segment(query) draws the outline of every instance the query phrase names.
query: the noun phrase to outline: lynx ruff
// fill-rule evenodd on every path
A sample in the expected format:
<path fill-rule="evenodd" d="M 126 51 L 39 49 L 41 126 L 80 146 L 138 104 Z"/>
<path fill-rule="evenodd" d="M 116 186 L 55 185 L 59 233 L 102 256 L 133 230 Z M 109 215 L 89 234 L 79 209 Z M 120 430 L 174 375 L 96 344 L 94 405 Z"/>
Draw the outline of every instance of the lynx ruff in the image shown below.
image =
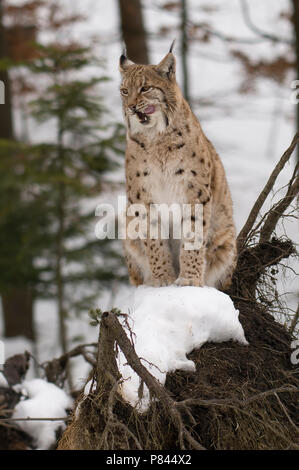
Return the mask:
<path fill-rule="evenodd" d="M 147 218 L 147 229 L 142 237 L 136 239 L 128 238 L 124 241 L 125 256 L 129 272 L 130 282 L 134 285 L 144 284 L 158 287 L 173 284 L 181 286 L 211 286 L 224 290 L 229 288 L 236 263 L 236 238 L 231 197 L 222 163 L 212 144 L 205 135 L 200 124 L 184 98 L 176 81 L 175 70 L 175 57 L 172 51 L 173 43 L 169 52 L 158 65 L 139 65 L 132 62 L 123 54 L 120 58 L 120 70 L 122 78 L 120 89 L 127 132 L 126 161 L 126 192 L 129 206 L 138 204 L 145 208 L 145 212 L 134 211 L 134 217 Z M 162 223 L 158 213 L 154 217 L 150 210 L 154 204 L 168 204 L 191 205 L 191 232 L 195 233 L 197 219 L 201 216 L 202 234 L 202 243 L 199 249 L 186 249 L 186 242 L 190 242 L 190 234 L 184 230 L 180 239 L 150 236 L 150 229 L 157 225 L 161 233 Z M 184 224 L 184 212 L 179 223 Z M 202 208 L 201 212 L 196 210 L 199 204 Z M 130 216 L 126 222 L 130 224 Z"/>

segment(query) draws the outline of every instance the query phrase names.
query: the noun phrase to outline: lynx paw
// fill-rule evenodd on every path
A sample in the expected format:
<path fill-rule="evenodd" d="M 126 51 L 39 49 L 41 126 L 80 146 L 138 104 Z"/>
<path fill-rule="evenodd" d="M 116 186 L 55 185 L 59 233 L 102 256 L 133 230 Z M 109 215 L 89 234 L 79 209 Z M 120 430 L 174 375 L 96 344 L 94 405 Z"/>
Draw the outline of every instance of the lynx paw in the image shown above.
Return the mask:
<path fill-rule="evenodd" d="M 174 282 L 174 280 L 170 279 L 169 280 L 165 279 L 152 279 L 151 281 L 146 284 L 153 287 L 164 287 L 172 285 Z"/>
<path fill-rule="evenodd" d="M 203 283 L 201 283 L 199 279 L 190 279 L 182 277 L 180 277 L 175 281 L 175 285 L 180 286 L 192 286 L 203 287 Z"/>

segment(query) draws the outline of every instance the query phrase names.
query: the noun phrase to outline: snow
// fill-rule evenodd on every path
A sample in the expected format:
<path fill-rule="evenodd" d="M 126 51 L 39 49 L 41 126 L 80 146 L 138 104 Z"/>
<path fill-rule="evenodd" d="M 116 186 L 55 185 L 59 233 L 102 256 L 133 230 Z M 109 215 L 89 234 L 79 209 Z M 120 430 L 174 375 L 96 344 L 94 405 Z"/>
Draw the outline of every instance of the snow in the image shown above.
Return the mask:
<path fill-rule="evenodd" d="M 23 354 L 25 350 L 26 351 L 33 353 L 34 348 L 33 346 L 33 342 L 23 336 L 14 336 L 16 337 L 6 338 L 1 338 L 1 342 L 2 340 L 4 344 L 5 357 L 4 358 L 5 360 L 14 355 L 19 354 Z"/>
<path fill-rule="evenodd" d="M 4 387 L 5 388 L 9 387 L 8 383 L 5 377 L 1 371 L 0 373 L 0 387 Z"/>
<path fill-rule="evenodd" d="M 14 387 L 15 390 L 22 393 L 26 398 L 16 405 L 12 418 L 62 418 L 67 416 L 66 409 L 72 407 L 73 401 L 64 391 L 55 385 L 42 379 L 32 379 L 34 380 L 25 381 L 21 384 Z M 64 421 L 21 421 L 17 423 L 21 429 L 32 437 L 38 449 L 48 449 L 56 442 L 56 431 L 60 428 L 66 427 Z"/>
<path fill-rule="evenodd" d="M 220 342 L 233 340 L 245 345 L 247 344 L 242 327 L 238 319 L 239 312 L 235 309 L 232 301 L 229 296 L 213 288 L 207 287 L 179 287 L 173 286 L 158 288 L 141 286 L 132 290 L 129 296 L 121 307 L 121 312 L 129 314 L 128 321 L 133 334 L 135 351 L 148 371 L 164 386 L 167 372 L 179 369 L 190 371 L 195 371 L 195 364 L 185 356 L 195 348 L 199 348 L 206 342 Z M 149 403 L 149 391 L 145 386 L 143 399 L 138 399 L 139 378 L 129 366 L 121 351 L 118 358 L 118 366 L 124 380 L 119 390 L 124 399 L 141 412 L 146 411 Z M 127 328 L 127 334 L 130 338 L 130 333 Z"/>
<path fill-rule="evenodd" d="M 95 391 L 96 387 L 96 383 L 92 378 L 91 380 L 87 382 L 84 388 L 84 395 L 86 396 L 90 393 Z"/>

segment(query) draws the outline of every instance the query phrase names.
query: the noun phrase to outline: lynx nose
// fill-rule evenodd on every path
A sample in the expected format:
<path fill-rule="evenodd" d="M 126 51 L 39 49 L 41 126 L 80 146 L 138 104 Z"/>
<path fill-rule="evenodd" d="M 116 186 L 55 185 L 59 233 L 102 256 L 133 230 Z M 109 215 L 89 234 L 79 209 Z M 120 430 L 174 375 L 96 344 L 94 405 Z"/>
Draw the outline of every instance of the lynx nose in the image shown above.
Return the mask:
<path fill-rule="evenodd" d="M 128 107 L 132 113 L 135 113 L 136 111 L 136 105 L 129 105 Z"/>

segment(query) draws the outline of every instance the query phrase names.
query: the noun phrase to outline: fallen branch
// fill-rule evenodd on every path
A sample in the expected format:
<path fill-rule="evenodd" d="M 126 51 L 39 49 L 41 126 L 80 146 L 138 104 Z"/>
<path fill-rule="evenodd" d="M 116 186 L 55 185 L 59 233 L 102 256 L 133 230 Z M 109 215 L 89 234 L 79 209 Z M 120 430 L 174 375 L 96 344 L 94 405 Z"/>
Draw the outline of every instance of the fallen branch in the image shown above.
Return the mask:
<path fill-rule="evenodd" d="M 54 418 L 37 418 L 27 417 L 25 418 L 0 418 L 0 421 L 7 422 L 32 421 L 69 421 L 70 419 L 70 417 L 64 417 L 58 418 L 60 417 Z"/>
<path fill-rule="evenodd" d="M 299 132 L 297 132 L 294 137 L 288 149 L 284 153 L 271 174 L 265 186 L 254 204 L 246 221 L 237 238 L 238 251 L 240 254 L 245 246 L 248 239 L 251 231 L 256 221 L 258 215 L 265 201 L 272 189 L 280 172 L 281 172 L 287 162 L 290 158 L 299 140 Z"/>
<path fill-rule="evenodd" d="M 259 400 L 272 395 L 277 395 L 277 393 L 282 393 L 297 392 L 298 394 L 298 389 L 294 386 L 284 386 L 271 389 L 265 391 L 251 396 L 243 400 L 236 399 L 232 400 L 228 399 L 207 399 L 195 398 L 187 399 L 181 402 L 177 402 L 177 406 L 193 405 L 194 406 L 236 406 L 243 407 L 248 405 L 255 401 Z"/>
<path fill-rule="evenodd" d="M 236 270 L 233 276 L 233 282 L 229 294 L 233 297 L 243 298 L 247 301 L 250 300 L 255 301 L 257 284 L 263 275 L 269 267 L 278 265 L 282 259 L 287 259 L 296 252 L 293 244 L 289 239 L 283 240 L 272 238 L 272 240 L 264 243 L 259 243 L 254 246 L 245 248 L 239 253 Z"/>
<path fill-rule="evenodd" d="M 289 330 L 291 335 L 293 335 L 295 331 L 297 324 L 299 320 L 299 305 L 298 303 L 297 309 L 292 319 L 292 321 Z"/>
<path fill-rule="evenodd" d="M 299 192 L 299 185 L 298 164 L 297 164 L 292 178 L 289 183 L 287 192 L 285 196 L 275 205 L 271 208 L 267 215 L 266 219 L 260 231 L 260 243 L 263 243 L 269 240 L 276 227 L 277 223 Z"/>
<path fill-rule="evenodd" d="M 185 440 L 190 444 L 193 449 L 200 450 L 205 450 L 205 448 L 195 440 L 185 426 L 181 415 L 177 408 L 177 404 L 170 396 L 166 390 L 148 371 L 142 364 L 133 346 L 122 327 L 117 318 L 116 315 L 110 312 L 104 312 L 102 318 L 101 329 L 103 325 L 110 334 L 110 338 L 114 338 L 124 354 L 129 365 L 138 375 L 148 388 L 152 395 L 156 396 L 163 405 L 164 407 L 178 431 L 181 449 L 185 449 Z"/>
<path fill-rule="evenodd" d="M 94 367 L 96 364 L 96 360 L 86 353 L 86 347 L 98 347 L 97 343 L 91 343 L 89 344 L 83 344 L 78 346 L 74 348 L 70 351 L 64 354 L 58 358 L 54 358 L 53 360 L 45 362 L 40 366 L 44 369 L 47 381 L 55 384 L 59 386 L 63 385 L 64 379 L 64 375 L 66 372 L 66 367 L 70 359 L 77 356 L 82 355 L 89 364 Z"/>

